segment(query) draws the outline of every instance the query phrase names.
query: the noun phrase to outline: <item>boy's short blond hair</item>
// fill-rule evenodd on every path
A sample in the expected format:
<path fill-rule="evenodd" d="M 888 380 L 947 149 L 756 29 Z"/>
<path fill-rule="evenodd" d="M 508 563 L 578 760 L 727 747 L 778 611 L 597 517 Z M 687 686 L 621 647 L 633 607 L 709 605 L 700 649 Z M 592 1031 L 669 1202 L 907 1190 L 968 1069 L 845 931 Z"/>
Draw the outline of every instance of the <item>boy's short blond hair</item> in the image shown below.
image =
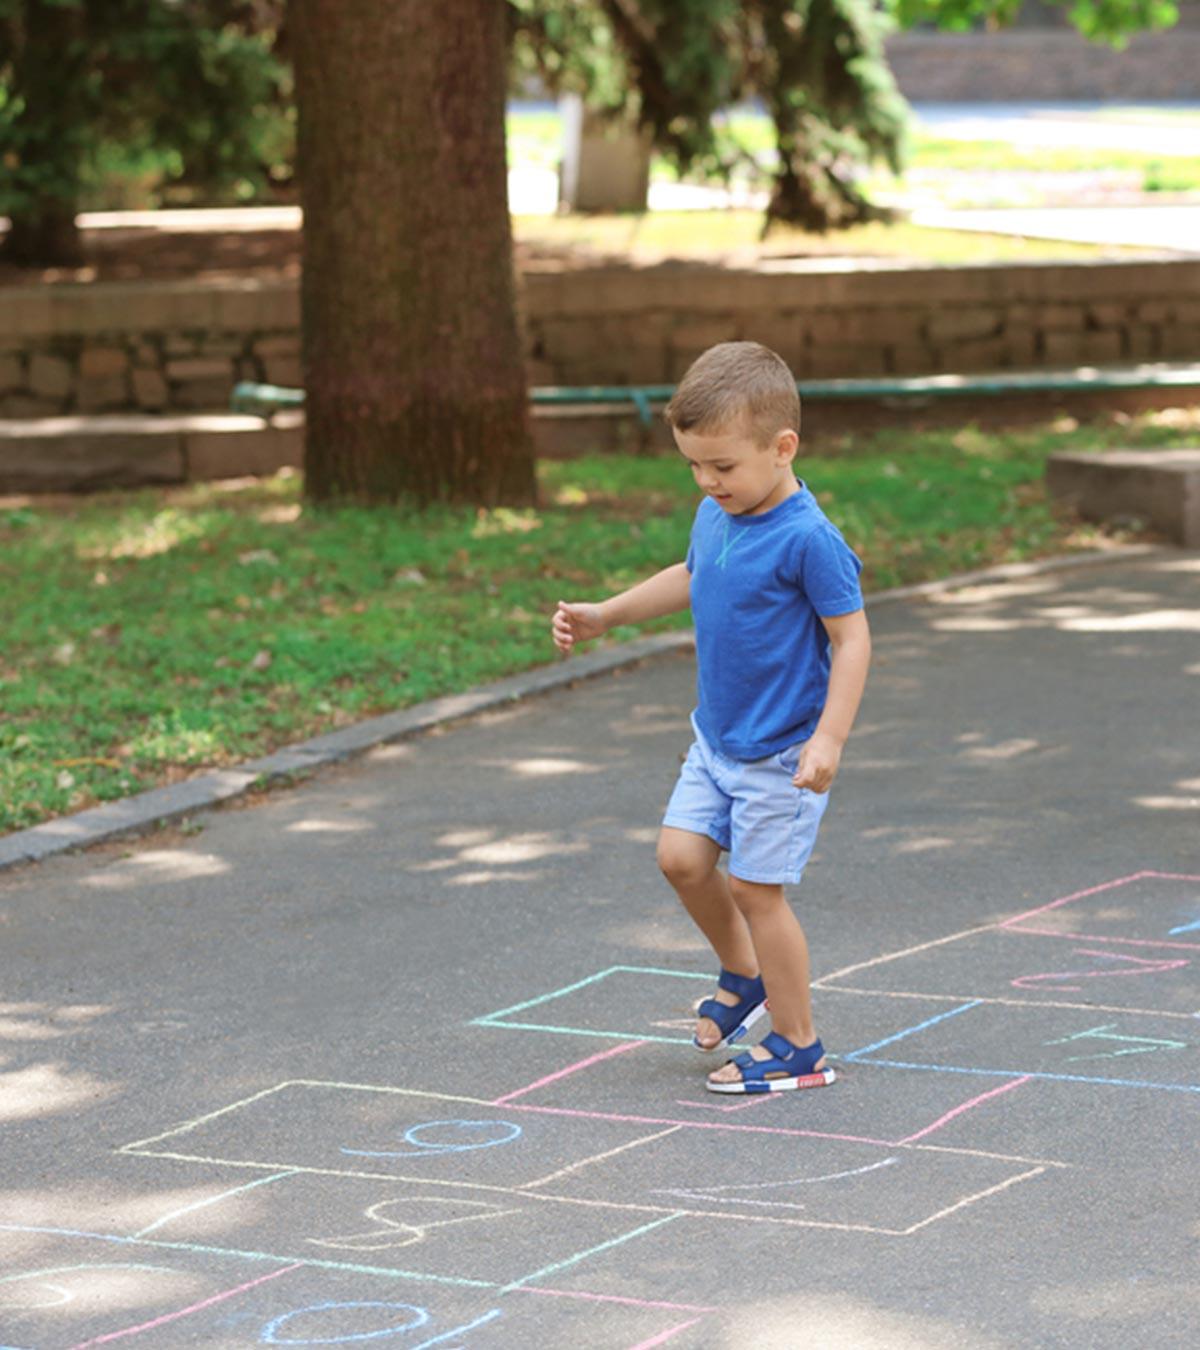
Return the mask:
<path fill-rule="evenodd" d="M 754 341 L 729 341 L 709 348 L 691 364 L 663 413 L 673 429 L 714 435 L 741 427 L 761 446 L 767 446 L 779 431 L 789 429 L 799 433 L 801 409 L 794 376 L 782 358 L 768 348 Z"/>

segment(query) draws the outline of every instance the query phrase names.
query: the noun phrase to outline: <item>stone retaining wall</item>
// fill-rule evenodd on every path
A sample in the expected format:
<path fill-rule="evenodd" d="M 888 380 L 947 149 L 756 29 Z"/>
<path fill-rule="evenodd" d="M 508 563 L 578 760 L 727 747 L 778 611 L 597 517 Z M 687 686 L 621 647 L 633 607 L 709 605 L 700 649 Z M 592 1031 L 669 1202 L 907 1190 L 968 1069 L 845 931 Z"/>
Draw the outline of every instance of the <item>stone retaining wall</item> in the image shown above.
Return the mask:
<path fill-rule="evenodd" d="M 775 262 L 750 271 L 682 266 L 530 272 L 523 279 L 530 377 L 536 385 L 674 383 L 697 353 L 720 339 L 753 338 L 778 349 L 801 379 L 1200 359 L 1200 260 L 936 267 L 885 263 Z M 241 281 L 218 285 L 194 283 L 76 284 L 0 289 L 0 418 L 35 418 L 95 412 L 179 412 L 226 407 L 234 382 L 248 379 L 291 386 L 300 383 L 298 291 L 294 283 Z"/>
<path fill-rule="evenodd" d="M 1185 27 L 1154 34 L 1136 34 L 1121 51 L 1087 40 L 1074 31 L 1010 31 L 971 33 L 908 32 L 891 36 L 886 45 L 889 63 L 903 94 L 914 102 L 1061 102 L 1103 100 L 1132 101 L 1195 100 L 1197 88 L 1196 72 L 1200 62 L 1200 20 L 1193 15 Z M 1148 150 L 1153 147 L 1152 133 L 1148 130 Z"/>

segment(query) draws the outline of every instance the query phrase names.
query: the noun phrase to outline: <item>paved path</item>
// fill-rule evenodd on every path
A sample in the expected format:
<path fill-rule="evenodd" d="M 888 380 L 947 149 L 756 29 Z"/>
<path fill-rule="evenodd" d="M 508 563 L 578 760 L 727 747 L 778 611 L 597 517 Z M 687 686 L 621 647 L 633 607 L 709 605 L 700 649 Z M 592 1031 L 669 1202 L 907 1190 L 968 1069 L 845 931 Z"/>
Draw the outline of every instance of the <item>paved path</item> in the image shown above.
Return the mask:
<path fill-rule="evenodd" d="M 691 660 L 670 657 L 370 755 L 257 805 L 208 815 L 201 831 L 55 860 L 0 876 L 0 1344 L 30 1350 L 102 1345 L 234 1347 L 308 1343 L 506 1350 L 793 1347 L 913 1350 L 1194 1345 L 1200 1301 L 1195 1280 L 1195 1133 L 1200 1109 L 1200 842 L 1196 712 L 1200 675 L 1200 555 L 1169 553 L 878 606 L 877 659 L 866 705 L 808 879 L 794 894 L 816 953 L 818 1024 L 842 1074 L 828 1090 L 733 1103 L 702 1092 L 705 1062 L 687 1043 L 689 1004 L 709 988 L 711 962 L 652 865 L 654 826 L 685 743 Z"/>

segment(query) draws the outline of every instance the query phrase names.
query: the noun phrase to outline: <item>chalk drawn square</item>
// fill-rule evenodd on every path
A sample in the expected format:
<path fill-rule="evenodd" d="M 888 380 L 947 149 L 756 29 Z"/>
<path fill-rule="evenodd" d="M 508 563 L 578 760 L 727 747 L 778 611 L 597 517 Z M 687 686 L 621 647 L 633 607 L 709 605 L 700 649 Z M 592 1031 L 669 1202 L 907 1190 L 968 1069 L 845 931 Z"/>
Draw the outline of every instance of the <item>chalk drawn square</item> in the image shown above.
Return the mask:
<path fill-rule="evenodd" d="M 514 1187 L 533 1181 L 584 1156 L 621 1146 L 650 1132 L 646 1125 L 526 1113 L 477 1099 L 396 1088 L 297 1080 L 284 1083 L 158 1135 L 123 1146 L 121 1152 L 211 1163 L 250 1165 L 277 1171 L 292 1169 L 374 1177 L 396 1177 L 418 1182 L 438 1181 Z"/>
<path fill-rule="evenodd" d="M 584 1205 L 541 1197 L 536 1187 L 526 1190 L 297 1173 L 270 1174 L 253 1188 L 242 1188 L 210 1204 L 166 1215 L 152 1230 L 156 1239 L 197 1246 L 227 1246 L 251 1253 L 277 1253 L 321 1263 L 326 1268 L 372 1273 L 454 1287 L 506 1286 L 545 1266 L 580 1251 L 604 1245 L 656 1217 L 652 1208 Z"/>
<path fill-rule="evenodd" d="M 385 1271 L 336 1269 L 285 1259 L 262 1261 L 247 1252 L 192 1252 L 149 1240 L 134 1244 L 119 1235 L 67 1234 L 50 1230 L 14 1233 L 0 1230 L 0 1321 L 5 1346 L 64 1345 L 135 1336 L 157 1345 L 196 1344 L 215 1350 L 238 1350 L 257 1344 L 390 1344 L 413 1350 L 468 1344 L 472 1350 L 509 1350 L 515 1345 L 580 1343 L 596 1350 L 624 1350 L 683 1326 L 703 1323 L 711 1309 L 531 1286 L 512 1289 L 462 1287 Z M 151 1336 L 144 1325 L 162 1320 Z"/>
<path fill-rule="evenodd" d="M 1130 946 L 1079 938 L 1037 935 L 1017 930 L 994 929 L 967 934 L 938 946 L 903 954 L 830 981 L 826 988 L 878 992 L 914 993 L 963 999 L 998 999 L 1021 1004 L 1055 1004 L 1191 1015 L 1200 1003 L 1197 986 L 1200 952 L 1161 946 Z"/>
<path fill-rule="evenodd" d="M 1009 919 L 1002 925 L 1005 929 L 1137 946 L 1161 943 L 1183 951 L 1200 951 L 1200 876 L 1145 872 L 1071 894 Z"/>
<path fill-rule="evenodd" d="M 1111 1012 L 1074 1008 L 1041 1008 L 982 1002 L 967 1002 L 850 1055 L 851 1062 L 1000 1078 L 1023 1076 L 1069 1082 L 1200 1093 L 1200 1024 L 1196 1020 L 1126 1011 Z"/>
<path fill-rule="evenodd" d="M 649 1145 L 599 1160 L 553 1187 L 554 1194 L 597 1201 L 638 1194 L 646 1203 L 675 1205 L 681 1214 L 748 1223 L 806 1227 L 905 1236 L 1016 1183 L 1040 1176 L 1055 1164 L 909 1146 L 882 1149 L 867 1144 L 736 1130 L 682 1129 Z M 717 1244 L 711 1278 L 720 1280 L 721 1246 Z M 703 1249 L 697 1246 L 695 1260 L 703 1260 Z"/>
<path fill-rule="evenodd" d="M 933 1133 L 939 1122 L 985 1090 L 960 1076 L 905 1073 L 845 1062 L 844 1055 L 946 1010 L 951 1004 L 941 1000 L 897 998 L 832 990 L 821 996 L 823 1034 L 844 1050 L 837 1062 L 838 1080 L 830 1090 L 727 1098 L 705 1091 L 704 1078 L 722 1059 L 655 1043 L 633 1043 L 632 1049 L 610 1050 L 573 1072 L 570 1065 L 512 1094 L 524 1109 L 557 1109 L 581 1115 L 610 1116 L 704 1127 L 728 1124 L 792 1129 L 798 1141 L 810 1135 L 842 1137 L 884 1145 Z"/>
<path fill-rule="evenodd" d="M 690 1045 L 694 1023 L 693 1006 L 715 988 L 715 975 L 655 968 L 619 965 L 610 967 L 584 979 L 517 1004 L 474 1018 L 472 1025 L 497 1026 L 594 1038 L 645 1041 Z"/>

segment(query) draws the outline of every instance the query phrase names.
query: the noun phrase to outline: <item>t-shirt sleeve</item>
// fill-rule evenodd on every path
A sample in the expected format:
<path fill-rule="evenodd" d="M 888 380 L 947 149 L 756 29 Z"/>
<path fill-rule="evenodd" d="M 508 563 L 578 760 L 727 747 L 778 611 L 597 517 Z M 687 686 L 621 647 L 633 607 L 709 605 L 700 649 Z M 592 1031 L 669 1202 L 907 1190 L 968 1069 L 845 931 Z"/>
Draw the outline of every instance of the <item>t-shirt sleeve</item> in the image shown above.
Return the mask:
<path fill-rule="evenodd" d="M 800 559 L 798 579 L 817 614 L 823 617 L 841 616 L 862 609 L 864 604 L 859 578 L 862 563 L 833 526 L 825 525 L 812 533 L 806 541 Z"/>

